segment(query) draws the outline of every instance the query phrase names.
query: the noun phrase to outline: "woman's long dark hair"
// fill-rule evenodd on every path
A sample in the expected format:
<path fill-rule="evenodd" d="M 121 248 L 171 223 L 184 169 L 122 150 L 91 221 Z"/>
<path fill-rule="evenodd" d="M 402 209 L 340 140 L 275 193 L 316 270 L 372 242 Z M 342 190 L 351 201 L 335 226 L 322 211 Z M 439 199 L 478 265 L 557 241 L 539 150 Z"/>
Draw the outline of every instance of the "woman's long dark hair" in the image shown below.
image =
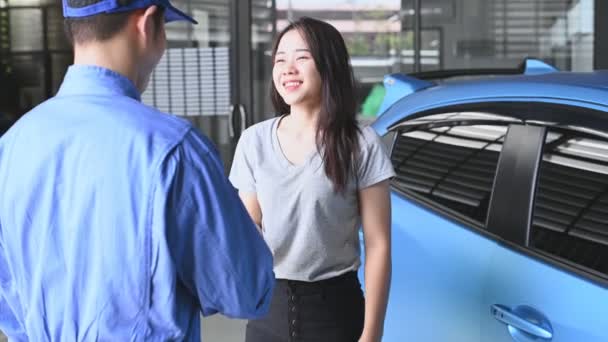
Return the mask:
<path fill-rule="evenodd" d="M 307 44 L 321 78 L 321 109 L 319 115 L 316 134 L 317 148 L 321 151 L 326 175 L 333 183 L 335 191 L 342 192 L 346 189 L 349 178 L 355 171 L 355 163 L 359 150 L 358 136 L 359 132 L 356 117 L 357 104 L 355 98 L 355 82 L 346 46 L 341 34 L 331 25 L 322 21 L 307 17 L 302 17 L 289 25 L 279 33 L 274 43 L 272 54 L 272 60 L 274 61 L 279 42 L 285 33 L 292 30 L 298 30 Z M 290 109 L 278 92 L 273 82 L 271 82 L 271 100 L 275 109 L 279 115 L 289 113 Z"/>

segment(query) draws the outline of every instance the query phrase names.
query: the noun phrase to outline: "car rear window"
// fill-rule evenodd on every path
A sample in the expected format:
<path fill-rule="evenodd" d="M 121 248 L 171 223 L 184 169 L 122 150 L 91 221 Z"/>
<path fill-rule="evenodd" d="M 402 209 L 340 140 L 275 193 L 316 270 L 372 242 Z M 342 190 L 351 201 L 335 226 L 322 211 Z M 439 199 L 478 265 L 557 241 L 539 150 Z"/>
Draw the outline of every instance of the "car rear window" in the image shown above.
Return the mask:
<path fill-rule="evenodd" d="M 566 260 L 593 272 L 608 275 L 608 138 L 567 130 L 549 129 L 545 142 L 537 186 L 530 239 L 531 247 Z"/>
<path fill-rule="evenodd" d="M 391 158 L 397 175 L 393 180 L 393 186 L 405 195 L 421 200 L 436 210 L 458 219 L 464 218 L 478 227 L 483 228 L 487 216 L 490 197 L 499 156 L 508 127 L 506 124 L 480 124 L 469 125 L 464 121 L 433 121 L 433 116 L 424 117 L 423 124 L 406 126 L 399 130 L 391 154 Z M 443 119 L 447 114 L 442 114 L 434 117 Z"/>

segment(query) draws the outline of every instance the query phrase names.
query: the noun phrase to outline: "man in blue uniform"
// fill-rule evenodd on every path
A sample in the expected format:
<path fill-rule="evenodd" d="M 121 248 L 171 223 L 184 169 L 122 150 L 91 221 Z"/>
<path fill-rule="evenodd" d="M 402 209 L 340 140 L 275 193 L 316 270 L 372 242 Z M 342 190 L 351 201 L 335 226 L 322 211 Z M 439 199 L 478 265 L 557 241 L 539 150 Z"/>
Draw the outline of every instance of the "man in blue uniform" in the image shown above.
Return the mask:
<path fill-rule="evenodd" d="M 26 114 L 0 138 L 0 329 L 15 341 L 194 341 L 200 339 L 200 312 L 207 315 L 219 312 L 231 317 L 252 318 L 262 316 L 267 310 L 273 285 L 272 256 L 224 174 L 222 165 L 212 144 L 186 121 L 160 112 L 141 103 L 140 96 L 165 49 L 164 21 L 192 19 L 176 9 L 166 0 L 64 0 L 63 6 L 67 31 L 74 44 L 75 62 L 69 69 L 57 95 Z"/>

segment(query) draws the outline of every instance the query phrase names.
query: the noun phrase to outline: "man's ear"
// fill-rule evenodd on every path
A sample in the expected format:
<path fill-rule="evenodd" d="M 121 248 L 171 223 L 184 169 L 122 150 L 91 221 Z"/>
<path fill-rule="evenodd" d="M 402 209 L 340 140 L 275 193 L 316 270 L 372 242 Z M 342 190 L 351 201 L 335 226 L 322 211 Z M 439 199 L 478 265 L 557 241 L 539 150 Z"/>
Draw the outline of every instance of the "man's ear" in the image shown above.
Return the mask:
<path fill-rule="evenodd" d="M 148 7 L 137 15 L 136 24 L 137 30 L 140 36 L 144 41 L 148 41 L 153 38 L 154 40 L 155 32 L 158 28 L 155 27 L 155 15 L 160 9 L 155 5 L 152 6 Z"/>

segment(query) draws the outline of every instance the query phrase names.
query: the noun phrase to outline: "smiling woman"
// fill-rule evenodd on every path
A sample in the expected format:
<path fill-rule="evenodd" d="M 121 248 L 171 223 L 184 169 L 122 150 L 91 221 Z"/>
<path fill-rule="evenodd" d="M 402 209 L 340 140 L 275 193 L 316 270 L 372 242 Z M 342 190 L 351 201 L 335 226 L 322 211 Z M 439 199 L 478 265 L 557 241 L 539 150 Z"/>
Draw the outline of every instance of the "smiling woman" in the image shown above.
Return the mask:
<path fill-rule="evenodd" d="M 390 161 L 379 138 L 370 127 L 363 128 L 357 124 L 354 96 L 354 81 L 345 44 L 340 34 L 333 26 L 321 21 L 305 17 L 291 24 L 278 35 L 273 51 L 273 77 L 271 99 L 279 117 L 254 125 L 245 131 L 237 147 L 230 177 L 251 216 L 260 226 L 265 239 L 273 252 L 276 285 L 269 314 L 265 318 L 249 321 L 245 337 L 248 342 L 288 341 L 297 336 L 298 341 L 376 342 L 381 340 L 390 278 L 390 238 L 389 227 L 390 207 L 388 181 L 394 174 Z M 364 232 L 366 260 L 365 268 L 366 296 L 364 300 L 357 274 L 361 264 L 358 233 L 361 224 Z"/>

